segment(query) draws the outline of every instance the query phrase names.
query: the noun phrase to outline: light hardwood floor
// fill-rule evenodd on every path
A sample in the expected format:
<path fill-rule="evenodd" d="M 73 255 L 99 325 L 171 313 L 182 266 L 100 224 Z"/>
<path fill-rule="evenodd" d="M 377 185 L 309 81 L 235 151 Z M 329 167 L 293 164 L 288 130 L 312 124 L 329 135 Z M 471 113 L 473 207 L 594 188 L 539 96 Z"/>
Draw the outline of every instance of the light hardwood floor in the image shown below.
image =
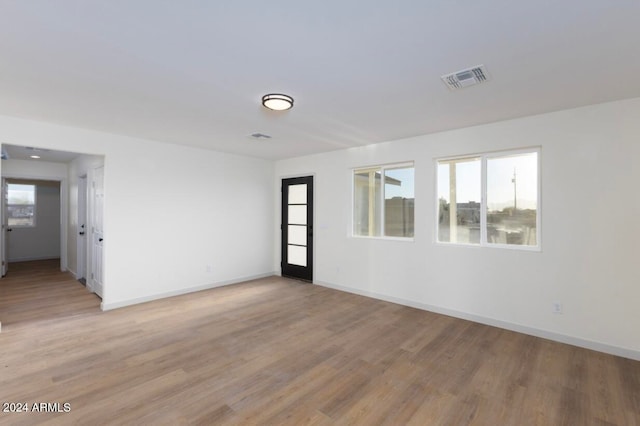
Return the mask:
<path fill-rule="evenodd" d="M 0 402 L 28 403 L 47 402 L 70 403 L 70 413 L 0 413 L 0 424 L 155 424 L 285 424 L 494 425 L 640 425 L 640 362 L 598 353 L 462 320 L 275 277 L 104 312 L 99 311 L 99 299 L 51 262 L 12 264 L 10 274 L 0 281 L 0 317 L 4 329 L 0 335 Z"/>

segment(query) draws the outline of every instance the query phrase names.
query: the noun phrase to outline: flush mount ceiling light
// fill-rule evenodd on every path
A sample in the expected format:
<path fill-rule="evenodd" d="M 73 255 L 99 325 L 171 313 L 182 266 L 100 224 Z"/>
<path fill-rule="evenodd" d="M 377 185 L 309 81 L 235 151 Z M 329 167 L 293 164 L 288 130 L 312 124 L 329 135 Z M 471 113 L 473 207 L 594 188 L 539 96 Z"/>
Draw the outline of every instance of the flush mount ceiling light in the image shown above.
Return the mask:
<path fill-rule="evenodd" d="M 263 106 L 271 110 L 278 111 L 283 111 L 292 108 L 293 104 L 293 98 L 287 95 L 283 94 L 267 94 L 262 97 L 262 102 Z"/>
<path fill-rule="evenodd" d="M 35 159 L 40 159 L 41 157 L 37 155 L 31 155 L 30 158 Z"/>

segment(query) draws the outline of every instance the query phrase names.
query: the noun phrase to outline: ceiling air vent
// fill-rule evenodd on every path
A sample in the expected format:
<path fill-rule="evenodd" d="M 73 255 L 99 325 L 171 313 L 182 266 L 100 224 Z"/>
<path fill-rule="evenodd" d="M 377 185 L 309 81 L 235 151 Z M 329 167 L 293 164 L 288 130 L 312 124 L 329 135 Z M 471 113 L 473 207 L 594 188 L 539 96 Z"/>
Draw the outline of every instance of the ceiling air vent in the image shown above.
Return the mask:
<path fill-rule="evenodd" d="M 249 136 L 256 139 L 270 139 L 271 137 L 270 135 L 262 133 L 257 132 L 252 134 Z"/>
<path fill-rule="evenodd" d="M 483 64 L 474 67 L 449 74 L 440 77 L 450 90 L 456 90 L 473 85 L 475 85 L 486 81 L 490 78 Z"/>

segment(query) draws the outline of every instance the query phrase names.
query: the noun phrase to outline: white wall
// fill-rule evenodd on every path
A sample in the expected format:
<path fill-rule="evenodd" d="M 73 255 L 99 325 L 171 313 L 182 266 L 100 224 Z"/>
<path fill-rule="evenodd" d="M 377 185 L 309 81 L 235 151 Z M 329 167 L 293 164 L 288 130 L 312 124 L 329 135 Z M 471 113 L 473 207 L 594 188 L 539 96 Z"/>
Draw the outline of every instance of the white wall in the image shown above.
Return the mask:
<path fill-rule="evenodd" d="M 61 252 L 60 229 L 61 222 L 60 195 L 60 182 L 24 180 L 13 180 L 12 183 L 31 184 L 36 185 L 36 196 L 35 227 L 22 227 L 12 226 L 12 231 L 8 236 L 8 262 L 26 261 L 44 259 L 52 259 L 59 258 Z"/>
<path fill-rule="evenodd" d="M 104 255 L 105 267 L 103 308 L 108 309 L 129 304 L 273 273 L 272 257 L 273 237 L 273 163 L 269 161 L 67 127 L 8 117 L 0 115 L 0 138 L 4 143 L 84 153 L 90 155 L 105 155 Z"/>
<path fill-rule="evenodd" d="M 314 281 L 321 284 L 534 334 L 633 358 L 640 359 L 639 323 L 640 275 L 636 266 L 640 241 L 640 119 L 640 99 L 632 99 L 418 137 L 382 144 L 275 162 L 275 185 L 279 186 L 281 177 L 315 174 L 315 264 Z M 435 244 L 435 158 L 524 147 L 541 146 L 542 190 L 542 251 L 538 252 Z M 351 209 L 351 169 L 355 167 L 415 160 L 416 217 L 414 242 L 362 239 L 349 237 Z M 279 269 L 279 191 L 274 192 L 274 269 Z M 564 310 L 561 315 L 551 313 L 551 301 L 562 301 Z"/>
<path fill-rule="evenodd" d="M 8 159 L 0 162 L 3 177 L 26 178 L 32 179 L 55 180 L 59 180 L 66 179 L 68 172 L 68 167 L 66 164 L 42 161 L 34 160 L 26 160 Z M 0 134 L 3 132 L 0 129 Z M 6 140 L 4 143 L 8 143 Z"/>

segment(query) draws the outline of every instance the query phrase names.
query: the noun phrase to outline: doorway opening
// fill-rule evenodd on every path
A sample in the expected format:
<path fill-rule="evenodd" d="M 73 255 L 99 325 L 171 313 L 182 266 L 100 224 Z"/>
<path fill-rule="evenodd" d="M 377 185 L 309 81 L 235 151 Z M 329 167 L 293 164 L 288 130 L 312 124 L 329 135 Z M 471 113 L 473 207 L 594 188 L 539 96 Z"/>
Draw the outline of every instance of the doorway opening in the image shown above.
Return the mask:
<path fill-rule="evenodd" d="M 58 189 L 59 199 L 57 214 L 57 240 L 49 234 L 39 237 L 40 244 L 49 246 L 58 244 L 59 270 L 69 272 L 78 280 L 85 283 L 87 289 L 102 297 L 104 292 L 102 251 L 104 236 L 103 226 L 104 176 L 104 156 L 91 155 L 79 153 L 2 144 L 2 174 L 3 180 L 2 193 L 2 227 L 0 248 L 3 265 L 3 275 L 10 272 L 10 261 L 31 260 L 25 257 L 15 258 L 18 254 L 14 243 L 19 240 L 15 235 L 18 230 L 15 226 L 16 221 L 22 220 L 23 227 L 29 219 L 32 209 L 35 214 L 35 224 L 30 231 L 35 229 L 42 230 L 41 214 L 37 209 L 44 199 L 37 192 L 34 205 L 28 205 L 29 198 L 23 207 L 10 203 L 8 186 L 12 181 L 27 184 L 31 181 L 42 182 L 54 182 Z M 28 267 L 28 263 L 21 265 L 21 271 Z M 46 258 L 34 256 L 33 260 Z M 18 228 L 23 233 L 29 230 Z M 9 220 L 13 220 L 13 226 L 9 225 Z"/>
<path fill-rule="evenodd" d="M 5 226 L 5 235 L 3 263 L 3 275 L 7 274 L 12 263 L 48 260 L 56 260 L 60 264 L 61 254 L 61 181 L 53 180 L 20 179 L 14 178 L 3 178 L 3 207 Z"/>

